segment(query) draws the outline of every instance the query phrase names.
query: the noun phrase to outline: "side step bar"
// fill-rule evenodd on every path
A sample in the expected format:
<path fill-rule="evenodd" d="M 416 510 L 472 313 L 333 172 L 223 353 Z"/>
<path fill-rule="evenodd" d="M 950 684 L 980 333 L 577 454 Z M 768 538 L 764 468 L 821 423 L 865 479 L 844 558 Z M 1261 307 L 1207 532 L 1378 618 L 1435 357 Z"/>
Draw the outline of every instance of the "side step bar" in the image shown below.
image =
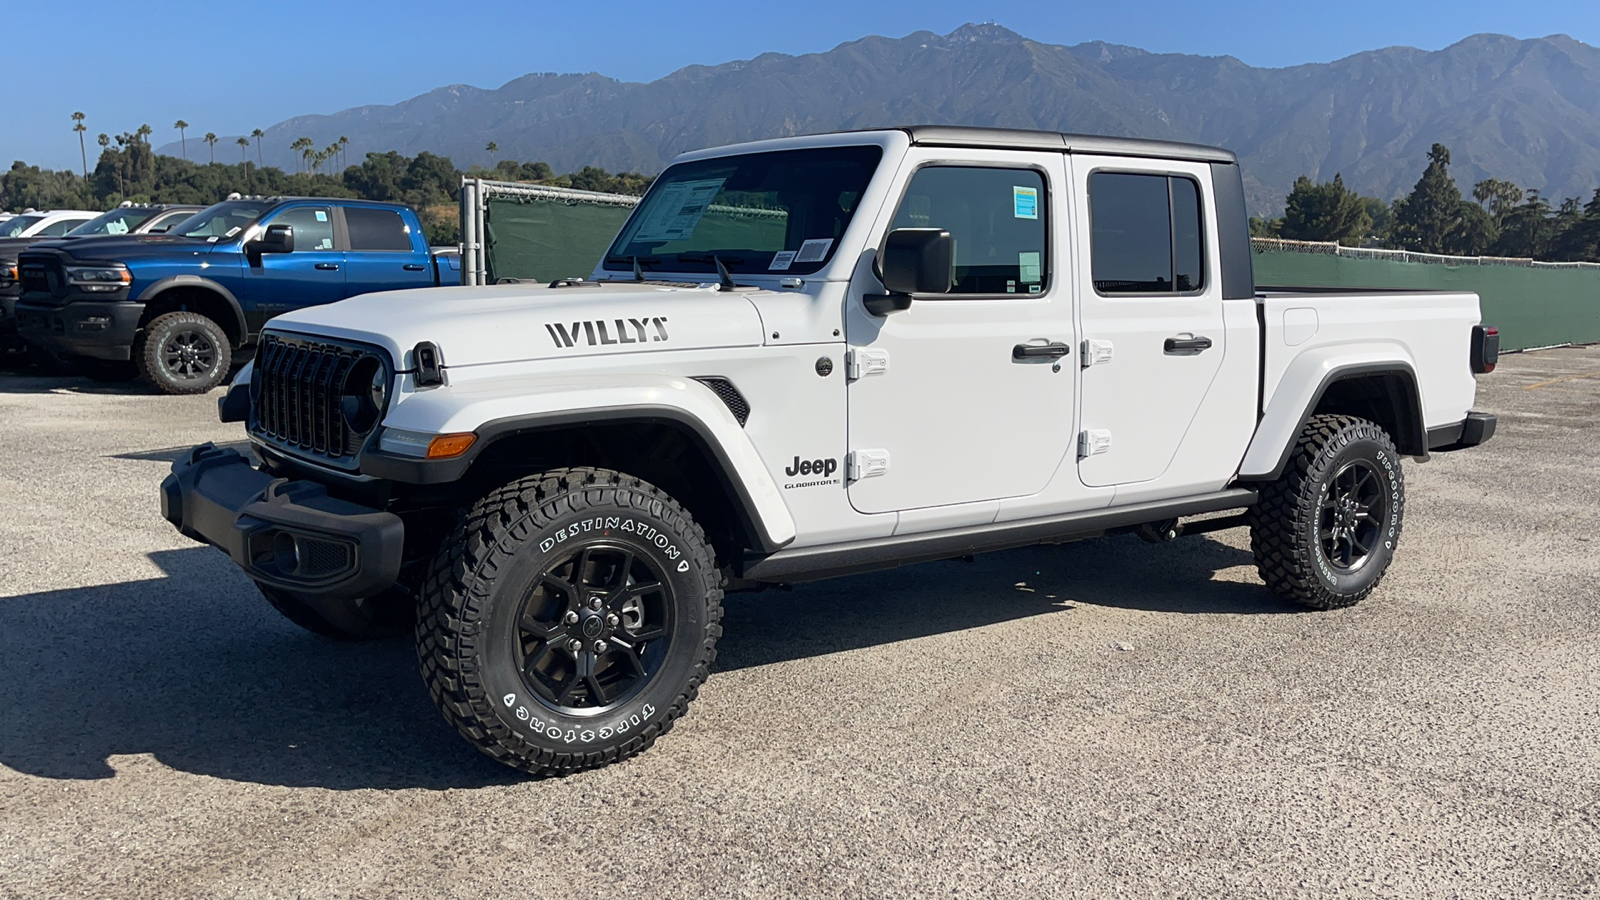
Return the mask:
<path fill-rule="evenodd" d="M 973 526 L 841 544 L 786 549 L 767 555 L 746 555 L 739 576 L 757 582 L 796 583 L 1037 544 L 1063 543 L 1098 536 L 1110 530 L 1198 514 L 1254 506 L 1259 496 L 1254 489 L 1233 488 L 1200 496 L 1071 513 L 1053 517 Z"/>

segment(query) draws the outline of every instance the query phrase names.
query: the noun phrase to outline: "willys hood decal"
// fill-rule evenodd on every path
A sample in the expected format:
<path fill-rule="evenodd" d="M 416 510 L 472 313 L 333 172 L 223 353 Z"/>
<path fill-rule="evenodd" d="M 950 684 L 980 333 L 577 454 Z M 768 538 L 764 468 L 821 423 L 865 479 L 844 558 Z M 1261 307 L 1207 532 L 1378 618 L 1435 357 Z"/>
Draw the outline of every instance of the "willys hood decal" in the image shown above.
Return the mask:
<path fill-rule="evenodd" d="M 341 302 L 289 312 L 270 320 L 269 330 L 360 341 L 385 347 L 402 367 L 411 367 L 410 352 L 422 340 L 438 345 L 447 367 L 622 353 L 752 346 L 762 344 L 764 328 L 748 292 L 718 292 L 714 287 L 619 284 L 553 288 L 528 284 L 414 289 L 362 295 Z"/>

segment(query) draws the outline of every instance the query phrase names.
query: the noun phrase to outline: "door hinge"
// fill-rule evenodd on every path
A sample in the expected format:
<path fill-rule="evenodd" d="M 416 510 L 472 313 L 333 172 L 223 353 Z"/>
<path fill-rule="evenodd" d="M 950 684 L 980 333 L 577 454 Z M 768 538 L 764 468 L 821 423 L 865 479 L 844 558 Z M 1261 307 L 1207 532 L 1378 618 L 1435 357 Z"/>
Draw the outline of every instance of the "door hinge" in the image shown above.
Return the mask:
<path fill-rule="evenodd" d="M 885 374 L 889 366 L 889 352 L 883 349 L 851 348 L 846 354 L 846 370 L 847 380 L 853 381 L 868 376 Z"/>
<path fill-rule="evenodd" d="M 1078 458 L 1083 459 L 1095 455 L 1106 453 L 1111 449 L 1112 441 L 1111 431 L 1102 429 L 1083 430 L 1079 435 L 1078 448 Z"/>
<path fill-rule="evenodd" d="M 852 450 L 846 457 L 846 470 L 847 480 L 854 481 L 886 474 L 890 464 L 890 452 L 883 449 Z"/>
<path fill-rule="evenodd" d="M 1103 340 L 1084 339 L 1081 344 L 1080 360 L 1082 369 L 1098 365 L 1108 364 L 1113 358 L 1113 345 L 1111 341 Z"/>

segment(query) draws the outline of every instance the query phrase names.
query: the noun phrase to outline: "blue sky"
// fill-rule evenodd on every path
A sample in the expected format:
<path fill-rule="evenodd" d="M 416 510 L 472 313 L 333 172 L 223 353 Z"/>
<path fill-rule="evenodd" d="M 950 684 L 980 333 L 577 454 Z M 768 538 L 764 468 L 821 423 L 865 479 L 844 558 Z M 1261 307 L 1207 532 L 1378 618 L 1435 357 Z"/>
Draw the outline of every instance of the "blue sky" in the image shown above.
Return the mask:
<path fill-rule="evenodd" d="M 401 100 L 452 82 L 493 88 L 527 72 L 593 71 L 626 80 L 651 80 L 689 64 L 714 64 L 770 52 L 798 54 L 822 51 L 867 34 L 901 36 L 919 29 L 946 33 L 969 21 L 994 21 L 1035 40 L 1066 44 L 1100 40 L 1164 52 L 1235 56 L 1252 65 L 1276 67 L 1331 60 L 1369 49 L 1400 44 L 1436 50 L 1479 31 L 1528 38 L 1560 33 L 1600 46 L 1600 2 L 1370 2 L 1195 2 L 1191 0 L 1131 0 L 1119 3 L 916 0 L 765 2 L 538 3 L 483 0 L 459 4 L 407 0 L 361 3 L 255 0 L 239 3 L 174 0 L 81 0 L 70 4 L 14 0 L 3 5 L 0 166 L 17 159 L 52 167 L 78 166 L 78 149 L 69 118 L 74 109 L 86 112 L 91 154 L 95 134 L 128 131 L 149 122 L 157 144 L 177 138 L 172 122 L 187 119 L 190 135 L 243 133 L 298 115 Z M 219 158 L 232 159 L 235 148 L 218 147 Z"/>

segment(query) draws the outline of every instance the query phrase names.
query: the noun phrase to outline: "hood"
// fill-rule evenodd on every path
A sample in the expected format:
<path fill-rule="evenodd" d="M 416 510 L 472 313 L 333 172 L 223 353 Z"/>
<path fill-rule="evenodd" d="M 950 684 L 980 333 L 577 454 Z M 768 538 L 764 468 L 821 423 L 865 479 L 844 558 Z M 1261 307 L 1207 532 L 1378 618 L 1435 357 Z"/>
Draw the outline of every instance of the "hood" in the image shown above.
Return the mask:
<path fill-rule="evenodd" d="M 714 286 L 625 283 L 554 287 L 520 284 L 474 287 L 440 287 L 367 294 L 336 303 L 293 311 L 272 319 L 268 329 L 360 341 L 385 347 L 402 368 L 411 368 L 410 350 L 423 340 L 436 344 L 447 367 L 535 360 L 760 345 L 765 334 L 754 303 L 762 292 L 720 292 Z"/>
<path fill-rule="evenodd" d="M 81 261 L 124 262 L 153 256 L 172 257 L 187 252 L 197 256 L 210 252 L 216 245 L 199 239 L 160 235 L 89 236 L 70 239 L 56 239 L 38 244 L 38 249 L 53 249 L 62 251 Z"/>

